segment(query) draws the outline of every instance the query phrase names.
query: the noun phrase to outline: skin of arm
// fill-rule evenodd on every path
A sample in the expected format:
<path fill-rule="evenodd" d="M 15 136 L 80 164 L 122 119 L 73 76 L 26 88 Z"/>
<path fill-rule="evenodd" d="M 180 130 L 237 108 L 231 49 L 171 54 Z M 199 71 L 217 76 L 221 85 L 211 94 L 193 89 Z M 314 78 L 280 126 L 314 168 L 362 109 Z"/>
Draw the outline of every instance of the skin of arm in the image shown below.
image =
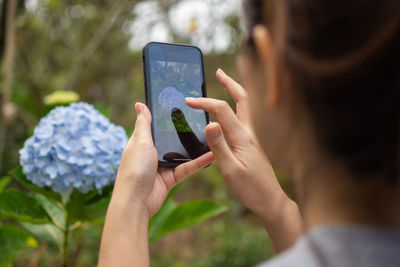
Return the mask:
<path fill-rule="evenodd" d="M 105 223 L 102 240 L 99 262 L 98 266 L 149 266 L 148 229 L 149 214 L 144 209 L 138 205 L 131 205 L 124 201 L 113 200 L 110 204 L 107 214 L 107 219 Z"/>

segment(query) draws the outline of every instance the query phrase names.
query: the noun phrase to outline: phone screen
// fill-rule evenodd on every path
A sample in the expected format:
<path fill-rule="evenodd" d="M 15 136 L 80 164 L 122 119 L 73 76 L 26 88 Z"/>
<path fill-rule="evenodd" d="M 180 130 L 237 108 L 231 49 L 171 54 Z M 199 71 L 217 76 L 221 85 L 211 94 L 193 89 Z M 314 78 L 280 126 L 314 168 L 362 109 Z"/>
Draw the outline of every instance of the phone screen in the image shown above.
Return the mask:
<path fill-rule="evenodd" d="M 176 165 L 198 157 L 209 150 L 206 143 L 204 131 L 208 121 L 207 114 L 202 110 L 191 109 L 185 102 L 185 97 L 200 97 L 205 96 L 205 84 L 203 72 L 202 57 L 200 50 L 196 47 L 168 44 L 156 44 L 147 45 L 147 59 L 148 91 L 149 93 L 148 98 L 153 118 L 152 122 L 153 140 L 158 153 L 158 157 L 159 163 L 175 163 Z"/>

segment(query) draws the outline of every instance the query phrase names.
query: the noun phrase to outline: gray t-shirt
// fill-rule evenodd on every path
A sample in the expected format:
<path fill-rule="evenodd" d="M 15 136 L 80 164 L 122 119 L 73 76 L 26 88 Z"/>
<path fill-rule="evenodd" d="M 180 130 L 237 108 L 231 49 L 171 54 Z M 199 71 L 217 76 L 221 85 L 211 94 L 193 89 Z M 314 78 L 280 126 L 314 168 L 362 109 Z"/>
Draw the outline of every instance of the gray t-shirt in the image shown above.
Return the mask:
<path fill-rule="evenodd" d="M 262 264 L 257 267 L 322 267 L 400 267 L 400 228 L 378 228 L 349 225 L 341 225 L 339 226 L 327 226 L 315 228 L 302 237 L 293 247 Z"/>

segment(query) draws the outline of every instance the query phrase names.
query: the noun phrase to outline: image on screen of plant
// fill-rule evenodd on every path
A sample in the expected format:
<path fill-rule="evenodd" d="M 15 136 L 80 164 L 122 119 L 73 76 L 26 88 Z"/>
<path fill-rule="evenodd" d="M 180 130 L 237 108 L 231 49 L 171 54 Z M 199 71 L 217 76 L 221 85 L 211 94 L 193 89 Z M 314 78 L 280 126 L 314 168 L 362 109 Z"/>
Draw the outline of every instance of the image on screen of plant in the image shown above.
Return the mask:
<path fill-rule="evenodd" d="M 151 76 L 152 100 L 154 112 L 153 117 L 155 131 L 176 131 L 183 132 L 192 131 L 196 133 L 203 133 L 206 122 L 204 116 L 203 110 L 195 110 L 186 105 L 185 101 L 185 97 L 200 97 L 202 94 L 202 85 L 203 83 L 201 71 L 201 65 L 197 64 L 179 62 L 163 61 L 155 60 L 151 62 Z M 180 110 L 187 122 L 178 119 L 174 121 L 171 114 L 175 108 Z"/>
<path fill-rule="evenodd" d="M 150 61 L 150 78 L 152 95 L 153 123 L 153 131 L 155 142 L 160 158 L 168 158 L 169 152 L 179 153 L 180 157 L 187 158 L 194 158 L 203 153 L 205 141 L 204 130 L 207 123 L 203 110 L 196 110 L 189 107 L 185 102 L 185 97 L 201 97 L 202 93 L 203 79 L 201 65 L 192 63 L 155 60 Z"/>

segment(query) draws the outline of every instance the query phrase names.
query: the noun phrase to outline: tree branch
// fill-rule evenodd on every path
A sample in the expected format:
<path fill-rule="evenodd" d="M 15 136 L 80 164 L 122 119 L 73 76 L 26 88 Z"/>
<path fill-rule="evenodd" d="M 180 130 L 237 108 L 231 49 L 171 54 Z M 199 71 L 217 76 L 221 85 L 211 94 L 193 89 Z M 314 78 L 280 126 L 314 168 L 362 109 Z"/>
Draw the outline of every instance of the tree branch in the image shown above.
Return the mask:
<path fill-rule="evenodd" d="M 75 87 L 80 75 L 82 72 L 84 66 L 87 62 L 93 55 L 101 43 L 105 38 L 107 34 L 116 23 L 118 21 L 117 19 L 129 1 L 127 0 L 122 0 L 114 3 L 109 14 L 100 26 L 97 31 L 89 41 L 85 47 L 82 52 L 78 57 L 78 60 L 73 68 L 72 73 L 66 85 L 65 90 L 71 90 Z"/>
<path fill-rule="evenodd" d="M 18 0 L 7 0 L 6 25 L 5 50 L 3 69 L 5 75 L 4 79 L 2 97 L 1 106 L 2 124 L 0 131 L 0 174 L 2 171 L 2 163 L 7 133 L 7 124 L 10 118 L 10 110 L 12 110 L 11 98 L 13 77 L 14 58 L 15 52 L 15 17 L 17 5 Z"/>

